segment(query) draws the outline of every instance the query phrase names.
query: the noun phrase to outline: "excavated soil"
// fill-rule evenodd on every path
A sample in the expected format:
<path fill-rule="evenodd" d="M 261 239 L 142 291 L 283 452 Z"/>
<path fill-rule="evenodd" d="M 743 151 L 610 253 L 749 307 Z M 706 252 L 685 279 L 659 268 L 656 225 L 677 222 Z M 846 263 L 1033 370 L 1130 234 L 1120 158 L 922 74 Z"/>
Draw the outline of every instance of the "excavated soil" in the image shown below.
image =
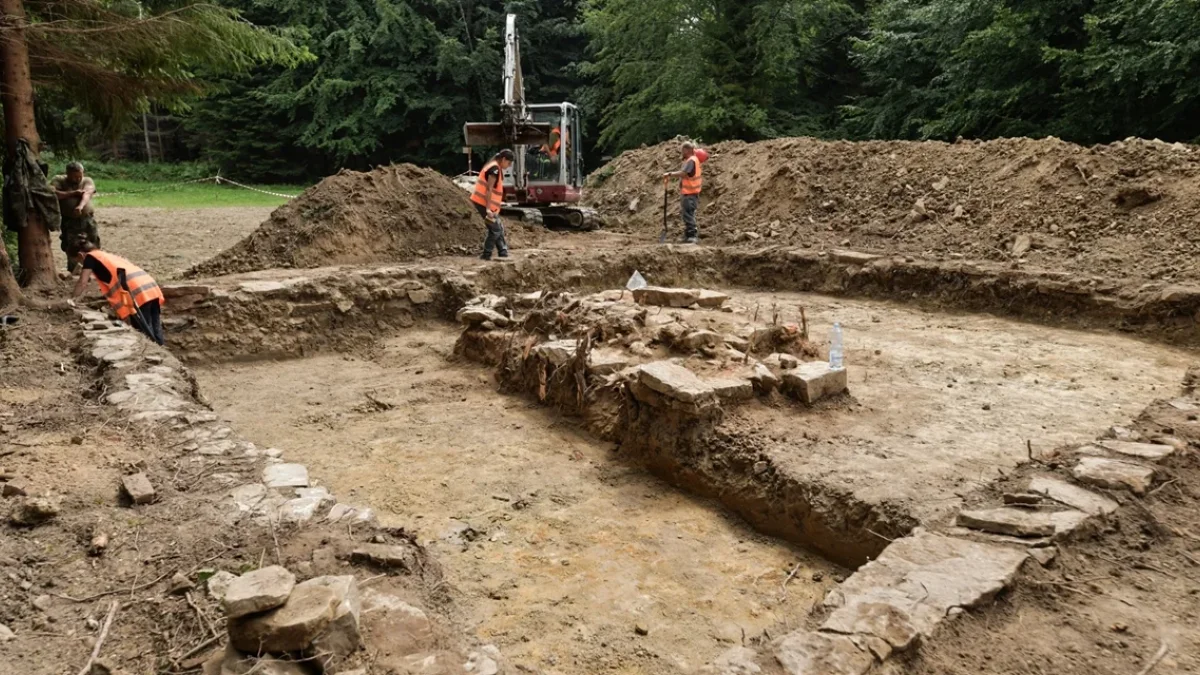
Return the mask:
<path fill-rule="evenodd" d="M 1200 151 L 1194 146 L 1135 140 L 1088 148 L 1056 140 L 1007 139 L 985 142 L 825 142 L 803 137 L 751 143 L 729 142 L 712 145 L 698 219 L 706 244 L 742 243 L 861 250 L 945 258 L 1008 261 L 1115 278 L 1182 282 L 1200 280 L 1200 232 L 1193 226 L 1200 214 Z M 602 213 L 606 227 L 651 239 L 662 229 L 663 187 L 658 175 L 679 165 L 678 143 L 671 142 L 625 153 L 589 177 L 587 201 Z M 671 236 L 681 235 L 677 197 L 668 198 Z"/>
<path fill-rule="evenodd" d="M 370 172 L 344 170 L 325 179 L 275 211 L 265 223 L 236 245 L 189 270 L 186 276 L 214 276 L 273 268 L 306 268 L 326 265 L 400 261 L 437 255 L 472 254 L 480 248 L 486 231 L 467 194 L 441 173 L 407 164 L 380 167 Z M 511 224 L 508 228 L 509 244 L 515 248 L 536 245 L 544 231 Z"/>

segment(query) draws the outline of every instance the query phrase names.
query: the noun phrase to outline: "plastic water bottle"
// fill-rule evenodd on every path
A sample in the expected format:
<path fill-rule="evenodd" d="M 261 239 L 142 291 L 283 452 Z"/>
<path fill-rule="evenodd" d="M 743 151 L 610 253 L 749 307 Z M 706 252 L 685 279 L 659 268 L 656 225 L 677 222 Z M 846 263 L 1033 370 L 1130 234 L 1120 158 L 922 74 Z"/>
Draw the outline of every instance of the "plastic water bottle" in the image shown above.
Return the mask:
<path fill-rule="evenodd" d="M 829 364 L 831 369 L 836 370 L 841 370 L 844 366 L 844 355 L 843 334 L 840 323 L 835 323 L 832 328 L 831 332 L 829 356 Z"/>

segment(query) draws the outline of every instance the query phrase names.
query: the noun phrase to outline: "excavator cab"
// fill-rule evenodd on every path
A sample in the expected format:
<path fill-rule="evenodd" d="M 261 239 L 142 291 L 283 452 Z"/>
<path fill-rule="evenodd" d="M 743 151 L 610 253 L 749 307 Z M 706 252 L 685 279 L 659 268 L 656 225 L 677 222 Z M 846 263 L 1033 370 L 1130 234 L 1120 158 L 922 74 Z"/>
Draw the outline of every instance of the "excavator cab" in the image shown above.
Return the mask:
<path fill-rule="evenodd" d="M 579 143 L 580 118 L 579 110 L 574 104 L 565 102 L 558 104 L 532 104 L 528 106 L 538 126 L 549 125 L 550 131 L 543 143 L 525 146 L 524 167 L 528 179 L 525 198 L 518 196 L 518 200 L 530 204 L 573 203 L 578 201 L 583 180 Z"/>

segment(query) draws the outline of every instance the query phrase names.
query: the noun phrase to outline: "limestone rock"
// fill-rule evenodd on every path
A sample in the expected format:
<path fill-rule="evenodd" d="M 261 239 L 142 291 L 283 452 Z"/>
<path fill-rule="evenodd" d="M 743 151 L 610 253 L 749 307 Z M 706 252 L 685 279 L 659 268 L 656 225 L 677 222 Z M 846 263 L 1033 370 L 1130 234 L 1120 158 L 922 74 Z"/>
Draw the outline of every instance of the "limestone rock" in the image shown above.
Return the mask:
<path fill-rule="evenodd" d="M 783 353 L 773 353 L 763 359 L 762 363 L 770 368 L 777 370 L 788 370 L 796 368 L 799 364 L 799 360 L 794 355 Z"/>
<path fill-rule="evenodd" d="M 206 580 L 206 587 L 210 597 L 218 602 L 223 602 L 230 585 L 233 582 L 238 578 L 235 575 L 227 571 L 222 570 L 216 572 Z"/>
<path fill-rule="evenodd" d="M 627 368 L 631 360 L 623 353 L 614 349 L 598 348 L 592 350 L 588 356 L 588 368 L 590 373 L 599 376 L 604 376 L 616 373 Z"/>
<path fill-rule="evenodd" d="M 1033 537 L 1050 536 L 1054 534 L 1056 528 L 1047 513 L 1006 507 L 981 510 L 964 510 L 957 515 L 956 522 L 959 526 L 1000 534 L 1022 537 Z"/>
<path fill-rule="evenodd" d="M 846 581 L 826 595 L 825 606 L 836 608 L 822 625 L 822 629 L 845 634 L 868 636 L 881 642 L 870 642 L 872 650 L 887 651 L 905 644 L 910 629 L 922 637 L 929 637 L 954 607 L 971 608 L 988 601 L 1011 582 L 1026 557 L 1025 550 L 1011 546 L 978 542 L 936 534 L 918 528 L 912 535 L 897 540 L 887 547 L 877 559 L 862 566 Z"/>
<path fill-rule="evenodd" d="M 361 635 L 359 626 L 362 604 L 356 580 L 352 575 L 326 576 L 316 577 L 296 585 L 297 590 L 313 586 L 320 586 L 331 589 L 337 596 L 339 600 L 333 619 L 325 629 L 312 643 L 315 652 L 338 658 L 344 658 L 358 649 L 361 644 Z"/>
<path fill-rule="evenodd" d="M 263 481 L 268 488 L 307 487 L 309 483 L 307 468 L 301 464 L 289 463 L 270 464 L 263 470 Z"/>
<path fill-rule="evenodd" d="M 3 624 L 0 624 L 0 643 L 7 642 L 16 638 L 15 634 L 10 628 Z"/>
<path fill-rule="evenodd" d="M 1115 453 L 1135 458 L 1159 461 L 1168 457 L 1175 452 L 1175 448 L 1170 445 L 1112 440 L 1095 442 L 1095 445 Z"/>
<path fill-rule="evenodd" d="M 788 675 L 862 675 L 870 669 L 874 660 L 871 654 L 860 649 L 848 636 L 804 631 L 800 631 L 785 636 L 774 649 L 776 659 Z"/>
<path fill-rule="evenodd" d="M 755 390 L 761 393 L 770 393 L 780 386 L 780 380 L 768 367 L 761 363 L 759 363 L 754 366 L 750 379 Z"/>
<path fill-rule="evenodd" d="M 1046 547 L 1037 547 L 1029 549 L 1029 553 L 1038 563 L 1044 567 L 1049 566 L 1057 555 L 1057 547 L 1052 546 Z"/>
<path fill-rule="evenodd" d="M 682 339 L 683 346 L 693 351 L 710 350 L 715 350 L 721 347 L 724 343 L 724 339 L 722 335 L 713 331 L 707 330 L 697 330 L 686 334 Z"/>
<path fill-rule="evenodd" d="M 122 477 L 122 487 L 124 491 L 135 505 L 139 505 L 151 503 L 155 499 L 156 495 L 154 488 L 145 474 L 141 472 L 134 474 Z"/>
<path fill-rule="evenodd" d="M 670 398 L 687 403 L 699 404 L 715 400 L 716 396 L 712 388 L 697 377 L 691 370 L 667 361 L 659 361 L 641 366 L 639 370 L 639 383 L 656 392 Z"/>
<path fill-rule="evenodd" d="M 546 342 L 539 344 L 533 348 L 532 353 L 537 355 L 544 359 L 553 366 L 562 366 L 575 357 L 578 346 L 574 340 L 558 340 L 556 341 Z"/>
<path fill-rule="evenodd" d="M 59 515 L 61 508 L 59 498 L 48 496 L 41 497 L 26 497 L 19 500 L 10 515 L 10 520 L 14 525 L 23 526 L 35 526 L 50 521 Z"/>
<path fill-rule="evenodd" d="M 811 404 L 823 398 L 843 393 L 848 389 L 847 371 L 843 369 L 832 370 L 827 362 L 805 362 L 783 374 L 783 390 L 789 394 L 805 403 Z"/>
<path fill-rule="evenodd" d="M 701 308 L 718 308 L 728 301 L 730 296 L 726 294 L 706 289 L 700 289 L 696 302 Z"/>
<path fill-rule="evenodd" d="M 416 555 L 411 547 L 402 545 L 370 544 L 363 544 L 352 551 L 351 560 L 358 562 L 368 562 L 385 567 L 412 571 L 416 566 Z"/>
<path fill-rule="evenodd" d="M 507 317 L 492 309 L 479 306 L 470 306 L 460 309 L 456 316 L 458 322 L 471 327 L 479 326 L 488 321 L 498 327 L 507 327 L 510 322 Z"/>
<path fill-rule="evenodd" d="M 722 401 L 736 402 L 752 399 L 754 394 L 753 386 L 750 380 L 737 378 L 724 378 L 720 379 L 707 380 L 707 384 L 711 386 L 718 399 Z"/>
<path fill-rule="evenodd" d="M 633 297 L 637 304 L 681 308 L 696 304 L 700 297 L 700 291 L 692 289 L 666 288 L 661 287 L 649 286 L 632 291 Z"/>
<path fill-rule="evenodd" d="M 829 252 L 830 258 L 837 262 L 848 264 L 861 265 L 865 265 L 882 257 L 876 254 L 871 254 L 855 251 L 838 249 L 834 249 Z"/>
<path fill-rule="evenodd" d="M 229 619 L 229 633 L 231 644 L 240 651 L 252 653 L 278 653 L 303 651 L 313 644 L 333 620 L 341 603 L 336 592 L 327 586 L 311 585 L 294 589 L 281 607 L 262 613 Z M 233 591 L 232 586 L 226 602 Z"/>
<path fill-rule="evenodd" d="M 363 523 L 369 523 L 374 521 L 375 517 L 374 511 L 368 507 L 362 507 L 344 504 L 339 504 L 333 506 L 326 518 L 326 522 L 336 523 L 345 521 Z"/>
<path fill-rule="evenodd" d="M 1153 481 L 1156 472 L 1153 468 L 1130 462 L 1099 457 L 1085 457 L 1081 457 L 1071 472 L 1076 479 L 1089 484 L 1112 489 L 1128 489 L 1139 495 L 1144 494 Z"/>
<path fill-rule="evenodd" d="M 248 572 L 233 580 L 226 589 L 224 603 L 227 617 L 231 619 L 276 608 L 284 604 L 295 586 L 295 576 L 285 568 L 275 565 Z"/>
<path fill-rule="evenodd" d="M 1028 490 L 1042 495 L 1093 516 L 1104 515 L 1114 512 L 1118 506 L 1116 502 L 1102 495 L 1055 478 L 1044 476 L 1039 476 L 1031 479 Z"/>
<path fill-rule="evenodd" d="M 429 290 L 421 288 L 423 289 L 415 289 L 407 291 L 410 302 L 416 305 L 427 304 L 433 302 L 433 295 Z"/>

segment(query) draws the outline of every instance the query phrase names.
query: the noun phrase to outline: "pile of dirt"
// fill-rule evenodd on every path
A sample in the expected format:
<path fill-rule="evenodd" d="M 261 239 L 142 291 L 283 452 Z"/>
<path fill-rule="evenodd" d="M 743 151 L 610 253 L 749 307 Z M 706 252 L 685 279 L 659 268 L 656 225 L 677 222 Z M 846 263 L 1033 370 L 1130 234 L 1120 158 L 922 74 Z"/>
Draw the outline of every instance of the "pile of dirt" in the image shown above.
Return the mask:
<path fill-rule="evenodd" d="M 820 248 L 844 247 L 876 252 L 1020 262 L 1090 274 L 1174 282 L 1200 280 L 1200 231 L 1194 225 L 1200 214 L 1200 148 L 1136 139 L 1088 148 L 1053 139 L 940 142 L 831 142 L 791 137 L 756 143 L 728 142 L 711 146 L 699 216 L 700 230 L 707 244 L 775 245 Z M 652 238 L 663 228 L 661 173 L 679 166 L 678 141 L 624 153 L 589 177 L 587 201 L 601 212 L 607 228 Z M 671 237 L 682 234 L 675 194 L 668 200 Z"/>
<path fill-rule="evenodd" d="M 325 179 L 272 213 L 270 218 L 240 243 L 189 270 L 184 276 L 214 276 L 274 268 L 306 268 L 330 265 L 401 261 L 439 255 L 477 253 L 486 231 L 467 194 L 447 177 L 435 171 L 406 164 L 378 168 L 368 173 L 346 170 Z M 535 243 L 539 232 L 508 226 L 509 245 L 524 246 Z"/>

